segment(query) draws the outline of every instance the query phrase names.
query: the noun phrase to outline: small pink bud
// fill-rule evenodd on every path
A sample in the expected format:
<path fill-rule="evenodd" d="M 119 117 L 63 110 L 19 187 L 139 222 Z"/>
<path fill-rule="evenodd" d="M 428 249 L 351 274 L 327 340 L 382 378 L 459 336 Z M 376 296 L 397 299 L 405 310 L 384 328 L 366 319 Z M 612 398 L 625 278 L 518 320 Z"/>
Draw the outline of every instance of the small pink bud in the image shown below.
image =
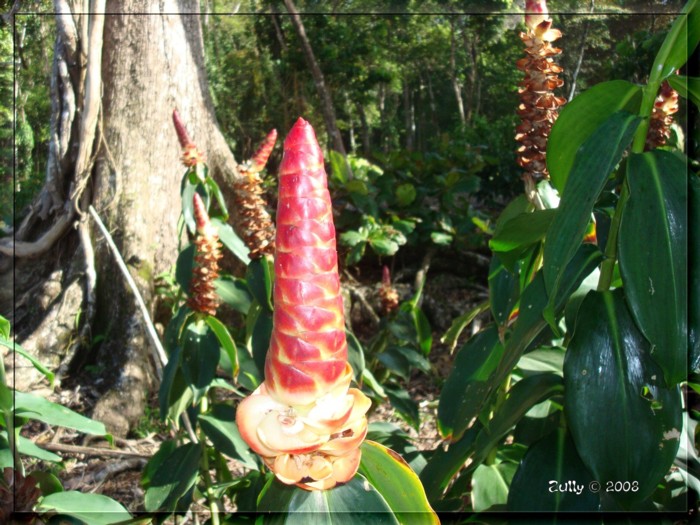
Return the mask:
<path fill-rule="evenodd" d="M 277 130 L 273 129 L 268 134 L 259 148 L 252 158 L 250 172 L 260 172 L 264 168 L 275 145 L 277 137 Z"/>
<path fill-rule="evenodd" d="M 173 114 L 172 116 L 174 125 L 178 138 L 180 144 L 183 149 L 192 144 L 192 142 L 184 125 L 181 119 L 177 110 L 173 110 Z"/>

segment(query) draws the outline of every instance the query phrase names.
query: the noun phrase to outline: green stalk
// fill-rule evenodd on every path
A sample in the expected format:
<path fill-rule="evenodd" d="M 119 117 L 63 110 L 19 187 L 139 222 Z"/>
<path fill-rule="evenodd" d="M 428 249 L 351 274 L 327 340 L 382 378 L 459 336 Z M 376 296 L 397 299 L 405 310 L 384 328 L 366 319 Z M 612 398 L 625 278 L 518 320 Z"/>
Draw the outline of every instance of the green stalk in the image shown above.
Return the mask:
<path fill-rule="evenodd" d="M 623 176 L 622 186 L 619 199 L 615 209 L 606 246 L 597 289 L 599 291 L 605 291 L 610 288 L 617 258 L 617 240 L 623 211 L 629 198 L 629 190 L 627 185 L 626 176 Z M 655 98 L 661 84 L 661 80 L 652 80 L 643 90 L 643 97 L 639 114 L 643 119 L 636 132 L 632 147 L 632 153 L 643 153 L 644 149 Z"/>
<path fill-rule="evenodd" d="M 210 468 L 206 444 L 206 437 L 201 430 L 200 438 L 200 442 L 204 445 L 201 463 L 202 474 L 205 484 L 206 489 L 205 491 L 211 512 L 211 521 L 212 525 L 219 525 L 219 513 L 221 510 L 219 503 L 213 494 L 212 481 L 209 470 Z M 205 395 L 202 399 L 200 406 L 200 413 L 205 413 L 208 408 L 208 399 Z"/>

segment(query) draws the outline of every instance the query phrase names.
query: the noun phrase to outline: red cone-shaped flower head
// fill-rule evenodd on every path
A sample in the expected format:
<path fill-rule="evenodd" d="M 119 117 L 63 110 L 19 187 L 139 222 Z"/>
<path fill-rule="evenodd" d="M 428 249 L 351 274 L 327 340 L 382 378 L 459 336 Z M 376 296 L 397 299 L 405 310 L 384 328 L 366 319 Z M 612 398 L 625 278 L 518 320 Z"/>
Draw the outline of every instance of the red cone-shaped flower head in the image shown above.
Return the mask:
<path fill-rule="evenodd" d="M 367 431 L 366 413 L 370 405 L 369 399 L 357 389 L 349 388 L 353 370 L 348 363 L 342 300 L 338 273 L 335 231 L 322 154 L 311 125 L 300 118 L 285 139 L 283 160 L 280 167 L 276 241 L 273 330 L 265 367 L 265 382 L 238 406 L 237 423 L 243 438 L 282 482 L 311 490 L 329 489 L 352 478 L 359 466 L 360 454 L 359 447 Z"/>

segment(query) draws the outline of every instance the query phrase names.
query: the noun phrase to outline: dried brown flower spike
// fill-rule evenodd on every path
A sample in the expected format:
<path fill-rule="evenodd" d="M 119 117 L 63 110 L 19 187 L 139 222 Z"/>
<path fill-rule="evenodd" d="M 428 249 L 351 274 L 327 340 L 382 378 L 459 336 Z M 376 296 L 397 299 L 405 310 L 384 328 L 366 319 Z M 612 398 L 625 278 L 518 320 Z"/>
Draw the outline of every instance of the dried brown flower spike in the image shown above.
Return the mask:
<path fill-rule="evenodd" d="M 219 274 L 219 267 L 218 262 L 222 257 L 217 230 L 211 223 L 204 204 L 199 194 L 195 193 L 193 200 L 194 211 L 197 228 L 197 236 L 194 242 L 195 248 L 195 264 L 190 285 L 188 305 L 194 311 L 214 316 L 219 303 L 214 283 Z"/>
<path fill-rule="evenodd" d="M 549 178 L 545 157 L 547 142 L 551 129 L 558 115 L 559 107 L 566 103 L 565 98 L 554 96 L 553 89 L 563 86 L 563 80 L 557 76 L 563 70 L 552 57 L 562 52 L 560 48 L 553 47 L 551 43 L 561 37 L 561 32 L 551 27 L 552 21 L 549 17 L 545 0 L 527 0 L 525 21 L 529 31 L 519 34 L 525 45 L 526 56 L 516 62 L 516 66 L 526 74 L 520 85 L 519 92 L 521 102 L 517 111 L 522 120 L 521 124 L 517 126 L 515 139 L 522 144 L 517 150 L 519 165 L 527 171 L 523 176 L 528 192 L 534 190 L 534 186 L 538 181 Z"/>
<path fill-rule="evenodd" d="M 262 181 L 258 173 L 262 171 L 276 142 L 277 136 L 277 131 L 273 129 L 267 136 L 255 155 L 248 161 L 240 166 L 242 177 L 234 183 L 236 209 L 239 217 L 240 228 L 243 235 L 243 239 L 250 251 L 250 258 L 255 259 L 268 255 L 273 256 L 275 251 L 275 227 L 266 208 L 266 203 L 263 197 Z"/>
<path fill-rule="evenodd" d="M 678 92 L 673 89 L 666 80 L 662 84 L 656 99 L 654 103 L 654 107 L 650 119 L 649 128 L 644 149 L 649 150 L 665 145 L 671 133 L 670 128 L 673 122 L 673 115 L 677 112 L 679 108 L 678 104 L 679 96 Z"/>

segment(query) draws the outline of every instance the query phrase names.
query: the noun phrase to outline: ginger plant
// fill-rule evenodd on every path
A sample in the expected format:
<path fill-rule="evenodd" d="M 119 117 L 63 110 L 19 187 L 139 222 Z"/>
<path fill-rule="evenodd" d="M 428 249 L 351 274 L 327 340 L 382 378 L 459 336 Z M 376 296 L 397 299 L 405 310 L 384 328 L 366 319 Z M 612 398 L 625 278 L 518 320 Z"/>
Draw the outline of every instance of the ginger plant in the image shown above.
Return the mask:
<path fill-rule="evenodd" d="M 347 348 L 337 263 L 335 231 L 322 154 L 311 125 L 300 117 L 286 138 L 280 172 L 275 261 L 274 314 L 272 337 L 265 364 L 265 381 L 238 406 L 236 421 L 243 438 L 283 483 L 296 485 L 307 490 L 329 489 L 352 478 L 359 467 L 361 454 L 359 447 L 367 432 L 366 413 L 370 405 L 369 399 L 357 388 L 349 388 L 353 371 L 347 360 Z"/>

